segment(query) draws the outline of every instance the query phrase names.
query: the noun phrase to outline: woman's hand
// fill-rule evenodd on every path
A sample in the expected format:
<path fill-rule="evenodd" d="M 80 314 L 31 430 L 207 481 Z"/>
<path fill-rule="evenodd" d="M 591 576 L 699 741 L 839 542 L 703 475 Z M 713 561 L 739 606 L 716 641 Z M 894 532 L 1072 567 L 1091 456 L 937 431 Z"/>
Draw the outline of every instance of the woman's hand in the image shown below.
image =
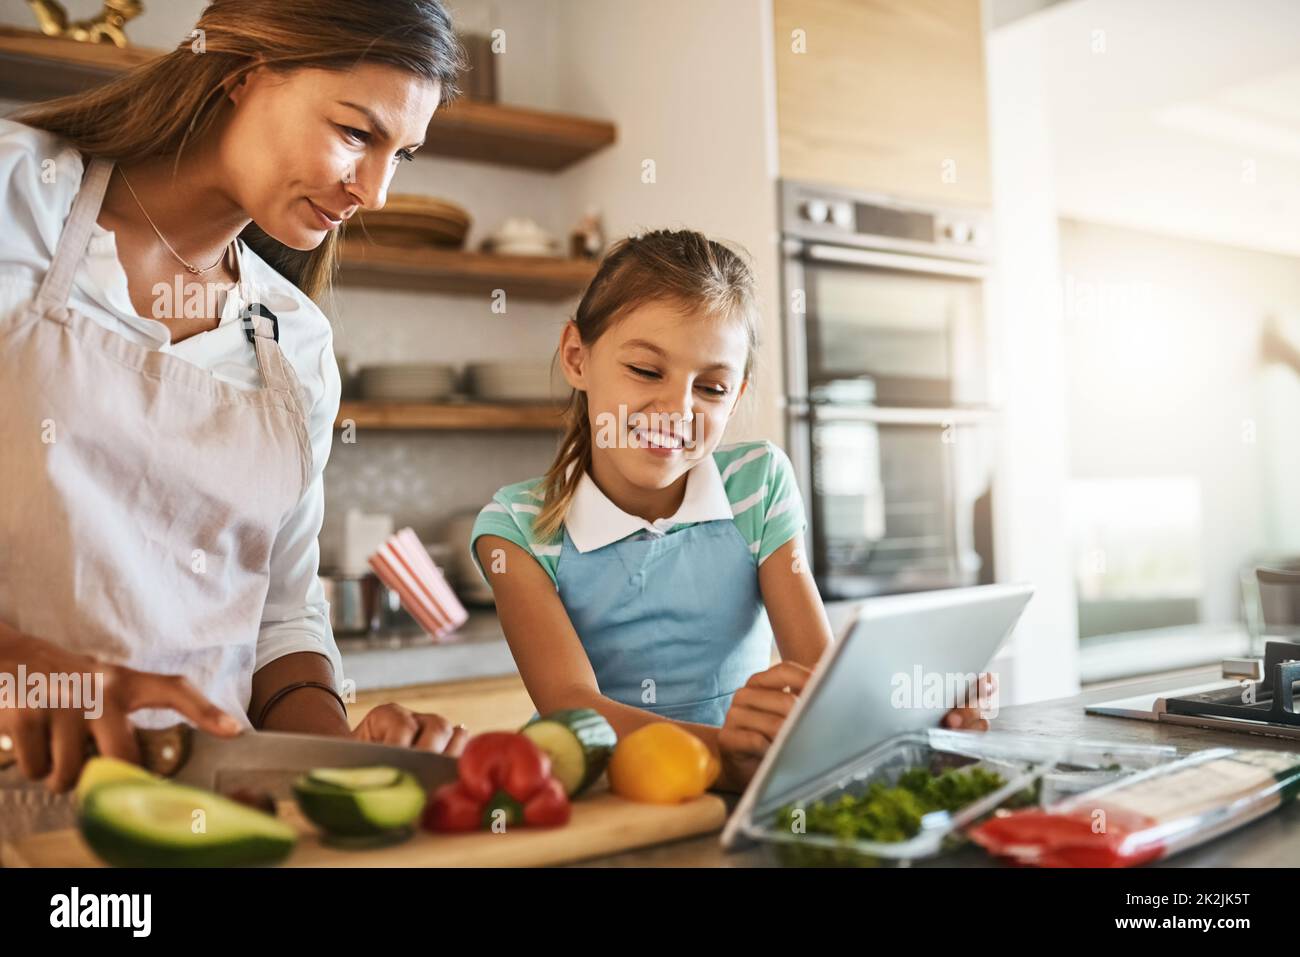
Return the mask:
<path fill-rule="evenodd" d="M 753 675 L 744 686 L 736 692 L 718 735 L 722 773 L 717 786 L 729 790 L 743 790 L 755 772 L 811 674 L 811 670 L 790 660 Z"/>
<path fill-rule="evenodd" d="M 986 706 L 996 693 L 997 687 L 996 676 L 984 672 L 979 677 L 978 691 L 972 707 L 953 708 L 943 716 L 942 725 L 948 729 L 984 731 L 989 730 L 989 723 L 981 713 L 987 710 Z"/>
<path fill-rule="evenodd" d="M 19 707 L 0 706 L 0 760 L 12 754 L 25 778 L 44 781 L 51 792 L 70 790 L 79 777 L 89 739 L 93 739 L 100 754 L 139 764 L 140 755 L 129 713 L 144 708 L 170 708 L 190 719 L 201 729 L 220 736 L 237 736 L 243 726 L 208 700 L 184 677 L 140 672 L 61 649 L 48 641 L 25 635 L 0 624 L 0 671 L 16 676 L 21 665 L 29 675 L 43 675 L 51 694 L 44 707 L 25 707 L 26 688 L 17 688 Z M 53 700 L 59 689 L 68 687 L 67 676 L 81 675 L 81 701 Z"/>
<path fill-rule="evenodd" d="M 399 704 L 387 703 L 376 707 L 369 711 L 352 733 L 352 737 L 361 741 L 415 748 L 459 757 L 468 737 L 468 732 L 464 725 L 453 725 L 439 715 L 417 713 Z"/>

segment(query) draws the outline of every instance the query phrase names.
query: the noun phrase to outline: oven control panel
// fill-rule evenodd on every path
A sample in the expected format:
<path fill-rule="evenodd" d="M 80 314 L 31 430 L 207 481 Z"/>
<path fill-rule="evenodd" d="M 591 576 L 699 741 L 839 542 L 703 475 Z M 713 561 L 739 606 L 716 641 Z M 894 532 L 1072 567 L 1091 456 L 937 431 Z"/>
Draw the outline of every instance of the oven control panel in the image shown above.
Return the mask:
<path fill-rule="evenodd" d="M 882 196 L 789 181 L 782 182 L 782 231 L 787 235 L 809 240 L 837 242 L 869 248 L 888 249 L 966 259 L 983 259 L 987 257 L 991 238 L 990 219 L 987 210 L 919 205 Z"/>

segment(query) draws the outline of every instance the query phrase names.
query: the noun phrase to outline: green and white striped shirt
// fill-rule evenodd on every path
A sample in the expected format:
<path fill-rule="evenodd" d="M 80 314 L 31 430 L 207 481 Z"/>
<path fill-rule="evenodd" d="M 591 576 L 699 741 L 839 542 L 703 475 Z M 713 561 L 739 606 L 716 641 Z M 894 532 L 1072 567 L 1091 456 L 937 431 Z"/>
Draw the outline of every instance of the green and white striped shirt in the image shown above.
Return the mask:
<path fill-rule="evenodd" d="M 669 535 L 699 522 L 727 518 L 734 521 L 754 557 L 756 570 L 766 558 L 804 530 L 806 523 L 802 502 L 789 459 L 781 449 L 766 440 L 725 445 L 691 469 L 682 506 L 674 516 L 651 523 L 621 511 L 602 494 L 588 476 L 584 476 L 565 521 L 565 528 L 578 551 L 586 552 L 632 535 Z M 531 553 L 555 583 L 562 552 L 562 538 L 538 542 L 532 528 L 543 504 L 540 477 L 502 487 L 480 512 L 471 534 L 470 551 L 480 575 L 484 574 L 473 545 L 482 534 L 499 536 Z"/>

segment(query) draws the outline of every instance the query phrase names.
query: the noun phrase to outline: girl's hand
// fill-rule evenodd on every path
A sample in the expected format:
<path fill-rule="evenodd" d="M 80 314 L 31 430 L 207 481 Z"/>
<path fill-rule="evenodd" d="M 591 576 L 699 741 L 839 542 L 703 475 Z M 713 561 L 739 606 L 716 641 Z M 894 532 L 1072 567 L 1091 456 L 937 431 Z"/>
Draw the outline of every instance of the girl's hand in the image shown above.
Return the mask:
<path fill-rule="evenodd" d="M 717 786 L 729 790 L 743 790 L 755 772 L 811 674 L 811 670 L 790 660 L 753 675 L 744 686 L 736 692 L 717 738 L 723 772 Z"/>
<path fill-rule="evenodd" d="M 455 756 L 459 756 L 468 738 L 468 732 L 464 725 L 453 725 L 439 715 L 418 713 L 396 703 L 386 703 L 369 711 L 352 733 L 353 738 L 360 741 L 407 747 Z"/>
<path fill-rule="evenodd" d="M 170 708 L 190 719 L 202 730 L 221 736 L 237 735 L 243 726 L 211 702 L 184 677 L 135 671 L 63 649 L 50 642 L 21 633 L 0 623 L 0 673 L 16 674 L 21 665 L 28 674 L 44 674 L 50 688 L 66 686 L 59 676 L 81 675 L 81 701 L 48 700 L 45 707 L 0 707 L 0 768 L 13 761 L 28 780 L 43 780 L 50 792 L 68 791 L 78 780 L 91 738 L 100 754 L 139 764 L 140 755 L 129 713 L 144 708 Z"/>
<path fill-rule="evenodd" d="M 962 730 L 985 731 L 989 729 L 989 723 L 982 715 L 986 705 L 996 693 L 997 685 L 996 676 L 984 672 L 979 678 L 979 689 L 973 707 L 955 708 L 947 712 L 942 719 L 942 725 L 947 728 Z"/>

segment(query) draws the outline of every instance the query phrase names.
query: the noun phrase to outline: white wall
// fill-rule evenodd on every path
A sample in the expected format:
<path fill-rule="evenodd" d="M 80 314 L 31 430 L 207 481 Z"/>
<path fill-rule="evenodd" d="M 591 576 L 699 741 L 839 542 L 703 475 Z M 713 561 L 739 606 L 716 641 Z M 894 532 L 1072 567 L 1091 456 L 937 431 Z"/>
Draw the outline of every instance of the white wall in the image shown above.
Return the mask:
<path fill-rule="evenodd" d="M 1293 373 L 1279 368 L 1274 376 L 1260 362 L 1260 336 L 1266 317 L 1300 317 L 1300 259 L 1066 219 L 1061 224 L 1061 261 L 1066 283 L 1067 390 L 1071 477 L 1085 478 L 1187 476 L 1199 481 L 1202 507 L 1199 561 L 1203 577 L 1202 618 L 1215 623 L 1239 619 L 1238 567 L 1263 549 L 1300 550 L 1300 533 L 1288 504 L 1295 496 L 1295 471 L 1284 485 L 1274 462 L 1293 468 L 1297 416 L 1300 412 Z"/>
<path fill-rule="evenodd" d="M 1066 217 L 1300 256 L 1300 177 L 1296 176 L 1300 135 L 1300 4 L 1287 0 L 1069 0 L 1031 18 L 1041 29 L 1041 43 L 1053 53 L 1042 79 L 1051 100 L 1058 210 Z"/>
<path fill-rule="evenodd" d="M 1296 58 L 1293 40 L 1297 6 L 1276 0 L 1250 0 L 1234 5 L 1178 0 L 1074 0 L 991 32 L 988 45 L 996 210 L 1000 353 L 1004 363 L 1008 432 L 1002 477 L 1014 509 L 998 525 L 1002 577 L 1031 577 L 1040 588 L 1016 642 L 1015 679 L 1032 682 L 1032 697 L 1046 697 L 1048 683 L 1061 692 L 1077 666 L 1075 606 L 1063 494 L 1070 477 L 1193 476 L 1201 487 L 1202 616 L 1217 623 L 1237 619 L 1237 565 L 1263 550 L 1300 550 L 1300 503 L 1294 493 L 1300 450 L 1294 440 L 1300 385 L 1292 373 L 1258 366 L 1260 324 L 1268 314 L 1293 321 L 1293 336 L 1300 343 L 1300 262 L 1289 256 L 1156 235 L 1182 232 L 1244 246 L 1279 248 L 1278 236 L 1295 236 L 1289 197 L 1300 182 L 1292 162 L 1207 145 L 1158 124 L 1160 109 L 1215 96 L 1219 90 L 1258 76 L 1282 84 Z M 1246 183 L 1241 176 L 1244 159 L 1258 159 L 1258 179 Z M 1097 221 L 1126 224 L 1130 229 L 1100 226 Z"/>
<path fill-rule="evenodd" d="M 995 489 L 995 553 L 999 581 L 1031 581 L 1036 591 L 1019 625 L 1006 661 L 998 663 L 1005 702 L 1018 703 L 1072 694 L 1078 687 L 1078 650 L 1074 587 L 1068 560 L 1064 506 L 1067 459 L 1064 330 L 1060 298 L 1054 293 L 1060 271 L 1048 108 L 1040 78 L 1050 51 L 1043 48 L 1032 18 L 1007 25 L 987 35 L 987 46 L 995 231 L 991 343 L 1000 375 L 994 398 L 1003 411 L 1002 438 Z"/>
<path fill-rule="evenodd" d="M 561 100 L 578 113 L 615 117 L 619 123 L 618 143 L 562 176 L 563 190 L 576 210 L 592 202 L 603 207 L 611 236 L 651 227 L 689 227 L 742 245 L 754 259 L 765 323 L 757 380 L 727 438 L 764 437 L 784 441 L 779 399 L 782 392 L 777 242 L 774 81 L 769 3 L 764 0 L 657 0 L 653 3 L 611 3 L 606 0 L 567 0 L 559 5 L 559 54 L 555 63 Z M 643 162 L 654 162 L 655 183 L 642 183 Z"/>

